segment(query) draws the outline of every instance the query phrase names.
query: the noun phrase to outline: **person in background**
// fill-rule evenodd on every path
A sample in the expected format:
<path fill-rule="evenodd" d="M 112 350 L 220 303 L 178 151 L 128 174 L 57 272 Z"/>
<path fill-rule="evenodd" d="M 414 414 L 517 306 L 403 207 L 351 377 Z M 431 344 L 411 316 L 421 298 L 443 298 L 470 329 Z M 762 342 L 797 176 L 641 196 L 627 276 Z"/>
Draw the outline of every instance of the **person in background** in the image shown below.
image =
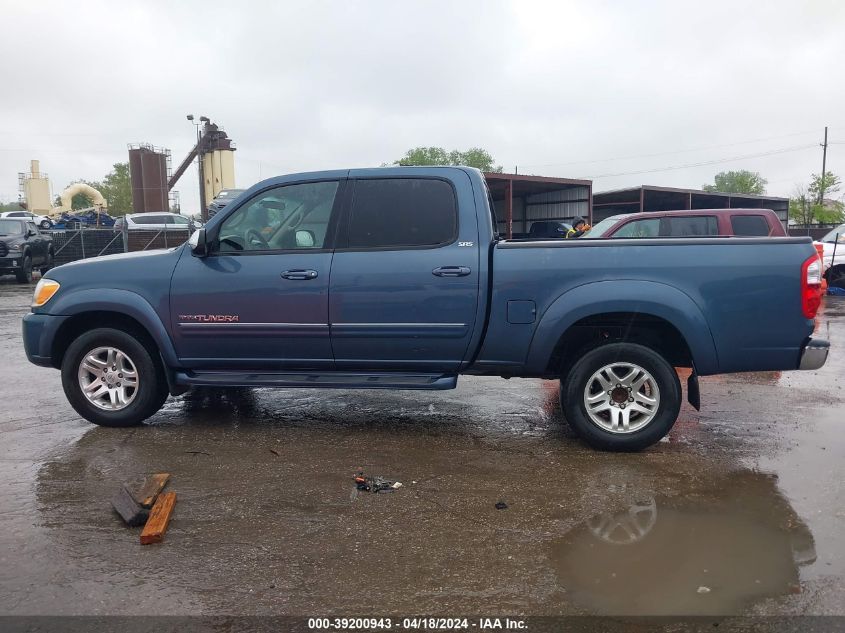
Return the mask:
<path fill-rule="evenodd" d="M 575 217 L 573 223 L 573 228 L 568 231 L 566 235 L 566 239 L 572 238 L 576 238 L 580 237 L 585 233 L 591 229 L 590 225 L 588 225 L 584 219 L 580 217 Z"/>

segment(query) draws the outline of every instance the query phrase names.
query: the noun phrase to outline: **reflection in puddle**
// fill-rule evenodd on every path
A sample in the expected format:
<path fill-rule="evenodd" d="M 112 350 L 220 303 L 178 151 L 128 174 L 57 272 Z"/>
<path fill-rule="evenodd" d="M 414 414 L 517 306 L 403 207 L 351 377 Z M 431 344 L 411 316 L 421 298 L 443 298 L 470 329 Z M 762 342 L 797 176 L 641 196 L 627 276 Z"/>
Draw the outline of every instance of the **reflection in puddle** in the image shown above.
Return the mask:
<path fill-rule="evenodd" d="M 592 517 L 552 545 L 550 559 L 560 582 L 579 604 L 600 614 L 719 614 L 738 613 L 757 599 L 779 596 L 800 591 L 798 567 L 816 560 L 812 534 L 777 490 L 773 477 L 744 471 L 719 480 L 719 487 L 708 493 L 676 497 L 653 497 L 634 500 L 628 507 Z"/>

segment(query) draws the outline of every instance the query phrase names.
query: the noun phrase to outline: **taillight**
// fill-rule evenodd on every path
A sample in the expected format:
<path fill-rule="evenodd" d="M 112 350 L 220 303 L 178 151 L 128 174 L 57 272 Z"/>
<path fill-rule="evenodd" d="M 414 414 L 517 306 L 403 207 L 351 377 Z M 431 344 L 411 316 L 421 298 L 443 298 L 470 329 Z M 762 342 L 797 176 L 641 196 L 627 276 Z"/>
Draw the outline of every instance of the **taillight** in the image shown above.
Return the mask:
<path fill-rule="evenodd" d="M 801 273 L 801 287 L 802 309 L 804 316 L 808 319 L 814 319 L 821 303 L 821 281 L 822 277 L 821 268 L 821 262 L 817 254 L 805 260 L 802 266 Z"/>

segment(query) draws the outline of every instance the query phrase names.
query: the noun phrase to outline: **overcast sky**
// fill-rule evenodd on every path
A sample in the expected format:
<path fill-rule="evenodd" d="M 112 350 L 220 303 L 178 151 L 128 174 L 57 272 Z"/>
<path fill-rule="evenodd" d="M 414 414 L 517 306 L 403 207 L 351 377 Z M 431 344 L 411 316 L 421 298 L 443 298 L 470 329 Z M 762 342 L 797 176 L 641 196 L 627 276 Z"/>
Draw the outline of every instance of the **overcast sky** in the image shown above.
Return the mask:
<path fill-rule="evenodd" d="M 0 86 L 0 200 L 17 200 L 17 173 L 29 170 L 29 159 L 39 158 L 57 194 L 73 179 L 100 180 L 114 162 L 127 161 L 127 143 L 146 142 L 171 149 L 175 168 L 192 145 L 194 131 L 185 114 L 206 115 L 223 126 L 236 145 L 236 182 L 242 188 L 269 176 L 296 171 L 377 165 L 399 158 L 410 146 L 431 145 L 453 148 L 485 147 L 507 171 L 554 176 L 593 178 L 595 191 L 644 184 L 698 188 L 724 169 L 752 169 L 769 179 L 769 194 L 786 195 L 820 169 L 823 126 L 830 125 L 829 168 L 845 179 L 845 1 L 680 2 L 376 1 L 171 2 L 0 0 Z M 178 184 L 184 213 L 198 210 L 197 173 L 193 166 Z"/>

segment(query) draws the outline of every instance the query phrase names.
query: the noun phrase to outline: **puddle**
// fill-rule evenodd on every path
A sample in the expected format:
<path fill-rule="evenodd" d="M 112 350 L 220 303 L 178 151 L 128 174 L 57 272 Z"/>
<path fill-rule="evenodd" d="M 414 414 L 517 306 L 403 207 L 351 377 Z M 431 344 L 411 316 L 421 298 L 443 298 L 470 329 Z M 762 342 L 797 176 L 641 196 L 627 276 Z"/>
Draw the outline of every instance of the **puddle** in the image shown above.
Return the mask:
<path fill-rule="evenodd" d="M 559 582 L 578 604 L 596 613 L 622 615 L 693 615 L 738 614 L 756 600 L 799 592 L 799 566 L 814 562 L 816 557 L 812 534 L 777 489 L 774 477 L 746 471 L 729 476 L 714 492 L 676 497 L 655 496 L 635 499 L 626 507 L 593 516 L 551 545 L 550 560 Z"/>

